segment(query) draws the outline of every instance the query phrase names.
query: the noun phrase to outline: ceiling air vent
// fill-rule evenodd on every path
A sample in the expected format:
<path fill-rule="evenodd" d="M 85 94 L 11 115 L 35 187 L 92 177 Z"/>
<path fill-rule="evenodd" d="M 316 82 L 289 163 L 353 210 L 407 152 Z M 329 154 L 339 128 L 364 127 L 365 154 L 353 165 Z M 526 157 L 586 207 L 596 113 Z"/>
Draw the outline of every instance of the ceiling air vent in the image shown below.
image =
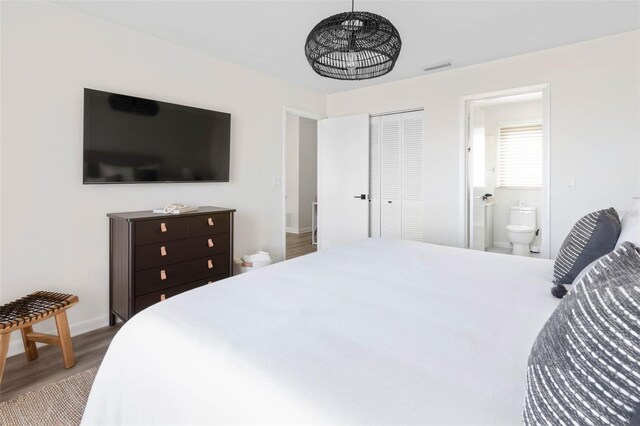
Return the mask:
<path fill-rule="evenodd" d="M 421 67 L 424 72 L 430 72 L 441 69 L 453 66 L 453 62 L 449 60 L 446 61 Z"/>

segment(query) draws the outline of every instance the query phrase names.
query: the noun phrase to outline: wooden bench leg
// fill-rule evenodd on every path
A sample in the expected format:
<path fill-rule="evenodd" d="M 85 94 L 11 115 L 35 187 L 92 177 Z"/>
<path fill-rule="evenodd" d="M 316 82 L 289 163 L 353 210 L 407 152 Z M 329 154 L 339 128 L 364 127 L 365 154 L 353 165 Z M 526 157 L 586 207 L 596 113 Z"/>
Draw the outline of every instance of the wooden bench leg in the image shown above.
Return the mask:
<path fill-rule="evenodd" d="M 28 360 L 28 361 L 32 361 L 38 358 L 38 351 L 35 342 L 31 341 L 27 338 L 27 334 L 33 332 L 32 326 L 28 326 L 21 329 L 22 338 L 25 350 L 25 354 Z"/>
<path fill-rule="evenodd" d="M 69 368 L 75 365 L 75 358 L 73 350 L 72 342 L 67 319 L 66 311 L 64 311 L 55 315 L 55 320 L 64 362 L 65 368 Z"/>
<path fill-rule="evenodd" d="M 5 364 L 6 359 L 8 352 L 10 337 L 10 332 L 5 334 L 0 334 L 0 381 L 2 380 Z"/>

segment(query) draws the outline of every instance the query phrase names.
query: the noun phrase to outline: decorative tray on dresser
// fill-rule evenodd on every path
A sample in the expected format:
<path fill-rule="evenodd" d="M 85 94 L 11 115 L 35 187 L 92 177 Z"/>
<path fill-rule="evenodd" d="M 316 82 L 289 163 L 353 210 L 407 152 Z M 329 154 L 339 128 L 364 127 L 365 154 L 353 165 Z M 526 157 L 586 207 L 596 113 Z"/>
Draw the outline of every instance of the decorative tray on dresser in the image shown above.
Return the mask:
<path fill-rule="evenodd" d="M 117 316 L 124 321 L 151 305 L 182 292 L 229 277 L 233 270 L 233 217 L 235 209 L 212 207 L 199 207 L 198 211 L 179 214 L 159 214 L 148 211 L 109 213 L 110 241 L 110 325 L 115 325 Z"/>

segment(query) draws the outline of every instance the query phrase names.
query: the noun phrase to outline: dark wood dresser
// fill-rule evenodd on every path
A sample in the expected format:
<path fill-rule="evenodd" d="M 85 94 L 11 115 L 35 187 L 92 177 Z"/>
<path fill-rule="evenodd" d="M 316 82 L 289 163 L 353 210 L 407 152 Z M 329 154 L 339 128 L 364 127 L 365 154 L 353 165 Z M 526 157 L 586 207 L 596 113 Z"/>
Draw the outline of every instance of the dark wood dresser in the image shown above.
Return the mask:
<path fill-rule="evenodd" d="M 200 207 L 198 211 L 176 215 L 155 213 L 148 211 L 117 213 L 109 213 L 110 241 L 110 325 L 115 325 L 116 316 L 125 321 L 148 306 L 185 291 L 229 277 L 233 270 L 233 217 L 235 209 L 212 207 Z"/>

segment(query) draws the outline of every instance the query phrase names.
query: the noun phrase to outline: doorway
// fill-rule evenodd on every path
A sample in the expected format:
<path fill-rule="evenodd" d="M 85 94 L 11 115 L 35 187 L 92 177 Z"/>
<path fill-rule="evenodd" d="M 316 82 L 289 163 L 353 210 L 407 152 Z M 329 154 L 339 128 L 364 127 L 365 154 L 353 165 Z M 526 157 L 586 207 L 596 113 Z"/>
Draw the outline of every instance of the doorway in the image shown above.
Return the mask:
<path fill-rule="evenodd" d="M 464 99 L 465 120 L 466 126 L 464 152 L 466 168 L 465 209 L 466 248 L 506 254 L 549 258 L 549 109 L 548 86 L 545 85 L 476 96 Z"/>
<path fill-rule="evenodd" d="M 286 108 L 284 120 L 284 186 L 285 260 L 305 255 L 317 251 L 317 222 L 316 218 L 317 210 L 317 167 L 318 163 L 317 154 L 317 122 L 319 118 L 312 114 Z"/>

